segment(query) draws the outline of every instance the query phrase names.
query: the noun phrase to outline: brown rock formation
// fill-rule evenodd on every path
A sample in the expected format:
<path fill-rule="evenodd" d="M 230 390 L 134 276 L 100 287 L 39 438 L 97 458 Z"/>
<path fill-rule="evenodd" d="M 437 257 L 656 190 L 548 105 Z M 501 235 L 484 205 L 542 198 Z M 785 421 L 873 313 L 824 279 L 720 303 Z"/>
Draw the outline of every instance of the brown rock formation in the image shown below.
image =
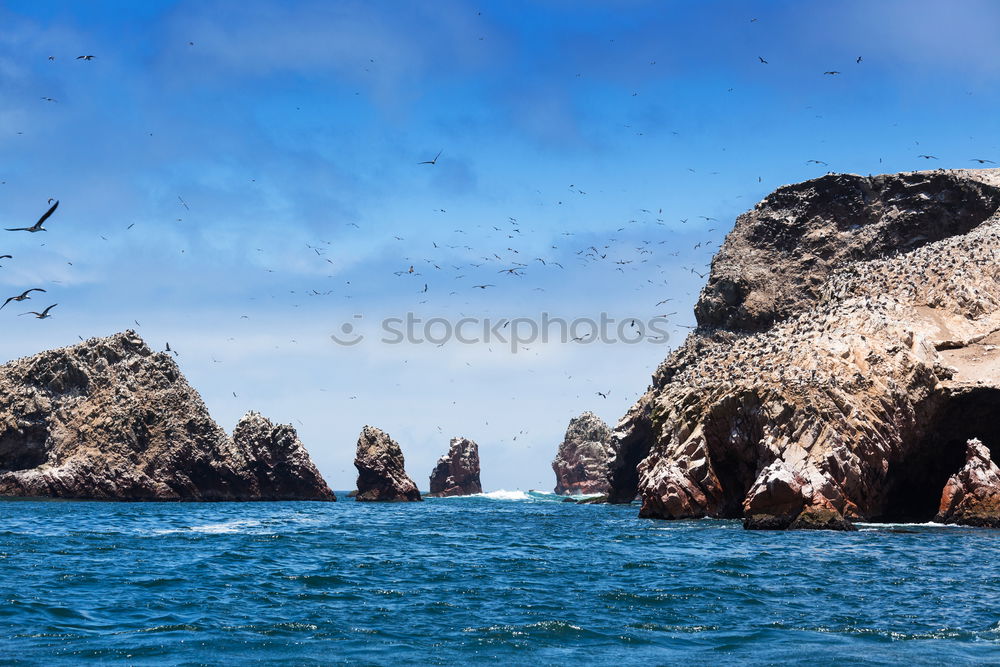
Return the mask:
<path fill-rule="evenodd" d="M 482 488 L 480 480 L 480 462 L 477 443 L 469 439 L 456 437 L 451 440 L 449 452 L 440 458 L 430 476 L 430 497 L 462 496 L 482 493 Z"/>
<path fill-rule="evenodd" d="M 1000 172 L 993 170 L 912 173 L 872 177 L 832 175 L 780 189 L 738 219 L 712 264 L 710 278 L 695 309 L 699 327 L 656 371 L 650 389 L 619 423 L 615 431 L 616 455 L 612 463 L 612 500 L 629 500 L 638 491 L 642 499 L 641 516 L 663 518 L 720 517 L 743 518 L 747 528 L 847 528 L 853 520 L 927 520 L 934 516 L 946 480 L 961 467 L 967 438 L 980 437 L 995 453 L 1000 446 L 1000 426 L 993 416 L 1000 407 L 1000 240 Z"/>
<path fill-rule="evenodd" d="M 939 513 L 934 519 L 939 522 L 975 526 L 1000 528 L 1000 469 L 991 459 L 990 450 L 977 439 L 970 439 L 967 444 L 967 463 L 962 469 L 948 480 L 941 498 Z"/>
<path fill-rule="evenodd" d="M 170 355 L 153 353 L 133 331 L 95 339 L 70 347 L 49 351 L 0 366 L 0 495 L 125 500 L 336 500 L 290 427 L 275 427 L 254 412 L 243 419 L 231 440 L 211 418 L 198 394 L 188 384 Z"/>
<path fill-rule="evenodd" d="M 552 465 L 556 478 L 556 485 L 554 493 L 562 495 L 577 494 L 607 494 L 610 488 L 610 474 L 609 463 L 614 456 L 611 430 L 605 422 L 591 412 L 587 412 L 570 420 L 564 440 L 560 445 Z"/>
<path fill-rule="evenodd" d="M 416 485 L 405 472 L 405 461 L 399 445 L 380 429 L 365 425 L 358 440 L 355 466 L 358 470 L 357 493 L 355 497 L 356 501 L 418 501 L 422 500 Z"/>

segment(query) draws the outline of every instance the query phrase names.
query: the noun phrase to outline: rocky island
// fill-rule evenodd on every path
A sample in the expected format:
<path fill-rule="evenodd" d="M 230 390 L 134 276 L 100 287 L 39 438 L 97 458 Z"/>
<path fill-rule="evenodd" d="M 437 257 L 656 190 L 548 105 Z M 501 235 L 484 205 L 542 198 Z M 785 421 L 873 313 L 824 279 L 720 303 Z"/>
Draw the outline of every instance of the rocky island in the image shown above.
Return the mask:
<path fill-rule="evenodd" d="M 198 393 L 187 382 L 169 354 L 154 353 L 134 331 L 128 331 L 105 338 L 95 338 L 71 347 L 48 351 L 0 366 L 0 496 L 14 496 L 123 500 L 336 500 L 291 426 L 277 426 L 255 412 L 247 414 L 236 427 L 232 439 L 213 421 Z"/>
<path fill-rule="evenodd" d="M 963 170 L 904 173 L 871 177 L 835 174 L 778 189 L 738 219 L 712 262 L 710 275 L 695 308 L 698 328 L 655 371 L 650 388 L 616 425 L 610 499 L 625 503 L 640 495 L 642 517 L 669 519 L 708 517 L 742 518 L 746 528 L 852 528 L 853 522 L 874 520 L 920 522 L 932 519 L 976 525 L 998 525 L 1000 478 L 995 464 L 1000 448 L 1000 290 L 1000 170 Z"/>
<path fill-rule="evenodd" d="M 607 494 L 610 489 L 610 463 L 615 456 L 612 432 L 607 424 L 591 412 L 586 412 L 570 421 L 563 441 L 560 445 L 552 465 L 556 478 L 554 493 L 560 495 L 583 494 Z"/>
<path fill-rule="evenodd" d="M 385 502 L 408 501 L 421 501 L 422 499 L 416 485 L 405 471 L 405 461 L 399 444 L 387 434 L 375 427 L 365 425 L 362 430 L 357 445 L 356 456 L 354 464 L 358 471 L 356 501 L 380 501 Z"/>
<path fill-rule="evenodd" d="M 451 440 L 448 453 L 440 458 L 430 476 L 430 496 L 435 497 L 462 496 L 482 493 L 482 487 L 480 479 L 480 464 L 478 444 L 466 438 L 456 437 Z"/>

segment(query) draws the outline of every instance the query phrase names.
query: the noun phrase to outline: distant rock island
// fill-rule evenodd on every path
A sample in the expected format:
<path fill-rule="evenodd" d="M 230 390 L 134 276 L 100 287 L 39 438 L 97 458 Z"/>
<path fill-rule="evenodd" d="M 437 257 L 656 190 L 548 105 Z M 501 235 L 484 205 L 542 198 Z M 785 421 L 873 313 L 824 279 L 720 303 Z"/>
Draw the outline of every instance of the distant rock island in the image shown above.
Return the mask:
<path fill-rule="evenodd" d="M 448 453 L 440 458 L 430 476 L 430 496 L 435 497 L 462 496 L 482 493 L 482 487 L 480 479 L 480 464 L 478 444 L 466 438 L 456 437 L 451 440 Z"/>
<path fill-rule="evenodd" d="M 423 500 L 416 485 L 405 471 L 405 461 L 399 444 L 380 429 L 365 425 L 359 437 L 354 464 L 358 471 L 356 501 L 371 502 L 375 501 L 390 502 Z"/>
<path fill-rule="evenodd" d="M 615 458 L 614 443 L 610 427 L 592 412 L 586 412 L 578 417 L 571 419 L 563 441 L 552 464 L 556 479 L 555 493 L 560 495 L 581 494 L 607 494 L 611 488 L 609 463 Z"/>
<path fill-rule="evenodd" d="M 134 331 L 128 331 L 105 338 L 95 338 L 74 346 L 48 351 L 0 366 L 0 496 L 132 500 L 336 500 L 291 426 L 277 426 L 256 413 L 249 413 L 238 424 L 231 438 L 213 421 L 198 393 L 187 383 L 173 359 L 167 354 L 153 352 Z"/>
<path fill-rule="evenodd" d="M 1000 170 L 960 170 L 875 176 L 831 175 L 779 189 L 740 217 L 712 262 L 710 276 L 695 309 L 698 327 L 656 370 L 649 390 L 616 425 L 611 497 L 620 503 L 641 496 L 641 516 L 668 519 L 707 517 L 742 518 L 747 528 L 851 528 L 854 521 L 927 521 L 933 518 L 972 525 L 995 525 L 1000 515 L 996 462 L 1000 449 Z"/>

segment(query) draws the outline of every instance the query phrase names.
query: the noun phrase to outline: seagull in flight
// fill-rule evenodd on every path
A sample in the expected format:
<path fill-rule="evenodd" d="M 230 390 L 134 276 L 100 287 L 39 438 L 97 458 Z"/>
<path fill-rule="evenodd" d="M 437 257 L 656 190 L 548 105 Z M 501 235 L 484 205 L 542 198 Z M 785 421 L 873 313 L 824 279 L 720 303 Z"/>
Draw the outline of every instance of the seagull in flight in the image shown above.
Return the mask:
<path fill-rule="evenodd" d="M 7 305 L 12 301 L 19 302 L 30 299 L 32 297 L 28 296 L 33 292 L 46 292 L 46 290 L 39 288 L 34 288 L 26 291 L 19 295 L 8 298 L 0 307 L 0 310 Z"/>
<path fill-rule="evenodd" d="M 36 312 L 30 312 L 21 314 L 20 316 L 27 315 L 34 315 L 38 319 L 46 319 L 52 317 L 49 314 L 52 308 L 56 307 L 59 304 L 54 304 L 49 306 L 40 313 Z"/>
<path fill-rule="evenodd" d="M 41 217 L 32 227 L 20 228 L 9 228 L 5 231 L 24 231 L 32 233 L 43 231 L 49 231 L 42 227 L 43 223 L 51 216 L 59 205 L 58 199 Z"/>
<path fill-rule="evenodd" d="M 439 152 L 435 157 L 433 160 L 420 162 L 417 164 L 420 165 L 427 164 L 432 165 L 436 165 L 436 163 L 443 151 L 439 151 Z"/>

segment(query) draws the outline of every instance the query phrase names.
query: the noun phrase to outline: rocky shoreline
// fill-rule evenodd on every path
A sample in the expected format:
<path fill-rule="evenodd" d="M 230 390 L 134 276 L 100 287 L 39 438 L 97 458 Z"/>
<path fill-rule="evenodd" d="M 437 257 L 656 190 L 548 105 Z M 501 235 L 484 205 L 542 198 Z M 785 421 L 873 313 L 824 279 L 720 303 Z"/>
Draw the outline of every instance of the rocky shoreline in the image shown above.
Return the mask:
<path fill-rule="evenodd" d="M 870 177 L 835 174 L 778 189 L 738 219 L 715 258 L 695 309 L 698 327 L 655 371 L 650 387 L 613 429 L 589 411 L 571 420 L 552 466 L 558 495 L 596 495 L 585 502 L 641 503 L 639 516 L 652 519 L 739 518 L 747 529 L 850 529 L 862 521 L 939 522 L 1000 528 L 1000 430 L 995 419 L 1000 401 L 1000 169 L 908 173 Z M 0 365 L 0 496 L 136 500 L 336 500 L 291 426 L 276 425 L 254 411 L 242 418 L 230 437 L 216 424 L 169 354 L 154 353 L 132 330 Z M 365 425 L 356 446 L 357 501 L 419 501 L 424 499 L 408 474 L 400 445 L 380 429 Z M 455 437 L 431 473 L 429 497 L 482 494 L 478 443 Z"/>
<path fill-rule="evenodd" d="M 97 338 L 69 347 L 49 351 L 0 366 L 0 496 L 120 500 L 336 500 L 290 425 L 277 426 L 258 414 L 249 412 L 237 425 L 231 438 L 213 421 L 198 393 L 187 382 L 169 354 L 154 353 L 134 331 L 128 331 L 105 338 Z"/>

